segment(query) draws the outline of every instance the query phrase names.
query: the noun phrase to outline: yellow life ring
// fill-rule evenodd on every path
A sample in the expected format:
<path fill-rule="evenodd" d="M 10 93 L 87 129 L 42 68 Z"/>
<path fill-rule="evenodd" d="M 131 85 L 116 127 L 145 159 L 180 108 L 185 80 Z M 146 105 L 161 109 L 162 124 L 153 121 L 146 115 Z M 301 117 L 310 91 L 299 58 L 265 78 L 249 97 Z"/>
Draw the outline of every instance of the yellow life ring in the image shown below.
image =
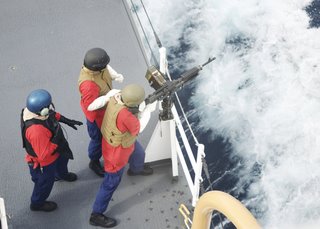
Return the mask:
<path fill-rule="evenodd" d="M 215 210 L 220 212 L 226 216 L 234 225 L 238 229 L 261 229 L 261 227 L 257 221 L 247 208 L 239 201 L 230 195 L 224 192 L 218 191 L 211 191 L 202 195 L 198 201 L 196 205 L 193 217 L 192 229 L 209 229 L 211 221 L 212 213 Z"/>

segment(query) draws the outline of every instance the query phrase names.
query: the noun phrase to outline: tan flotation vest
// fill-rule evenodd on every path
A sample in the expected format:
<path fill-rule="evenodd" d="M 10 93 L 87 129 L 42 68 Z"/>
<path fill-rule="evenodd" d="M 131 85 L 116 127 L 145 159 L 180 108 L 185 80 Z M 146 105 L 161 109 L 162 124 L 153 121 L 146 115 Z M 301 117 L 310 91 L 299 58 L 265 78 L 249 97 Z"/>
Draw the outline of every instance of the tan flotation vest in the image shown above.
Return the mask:
<path fill-rule="evenodd" d="M 131 146 L 135 141 L 137 137 L 138 136 L 132 136 L 128 131 L 123 133 L 117 128 L 116 123 L 118 114 L 121 110 L 125 108 L 125 106 L 117 103 L 116 99 L 113 97 L 108 101 L 106 112 L 105 112 L 101 128 L 102 136 L 103 134 L 104 139 L 106 139 L 108 143 L 114 147 L 120 146 L 121 144 L 123 148 L 127 148 Z"/>
<path fill-rule="evenodd" d="M 80 72 L 80 75 L 78 81 L 78 85 L 79 87 L 82 82 L 89 80 L 94 82 L 98 85 L 100 89 L 100 94 L 98 95 L 104 95 L 112 89 L 112 79 L 110 74 L 106 67 L 103 71 L 92 71 L 87 68 L 83 66 Z"/>

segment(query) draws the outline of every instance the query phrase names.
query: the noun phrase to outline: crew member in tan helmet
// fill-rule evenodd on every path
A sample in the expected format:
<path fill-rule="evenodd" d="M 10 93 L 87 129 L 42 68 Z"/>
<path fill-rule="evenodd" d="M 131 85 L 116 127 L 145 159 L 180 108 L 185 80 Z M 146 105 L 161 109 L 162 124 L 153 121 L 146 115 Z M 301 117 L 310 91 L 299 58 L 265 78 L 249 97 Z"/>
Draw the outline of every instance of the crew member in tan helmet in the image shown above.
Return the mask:
<path fill-rule="evenodd" d="M 154 111 L 145 107 L 141 113 L 139 110 L 139 106 L 144 100 L 145 96 L 145 92 L 143 88 L 136 84 L 130 84 L 125 87 L 118 93 L 114 95 L 114 90 L 110 91 L 111 97 L 105 96 L 108 101 L 106 110 L 101 128 L 103 138 L 102 141 L 102 152 L 104 160 L 104 167 L 105 173 L 103 182 L 96 197 L 90 219 L 90 224 L 95 226 L 108 227 L 114 227 L 117 223 L 115 219 L 107 217 L 103 214 L 106 210 L 114 192 L 119 184 L 126 165 L 129 161 L 129 168 L 127 172 L 128 176 L 141 175 L 145 176 L 153 174 L 153 169 L 144 164 L 145 152 L 143 148 L 136 139 L 141 129 L 139 118 L 143 116 L 144 113 Z"/>

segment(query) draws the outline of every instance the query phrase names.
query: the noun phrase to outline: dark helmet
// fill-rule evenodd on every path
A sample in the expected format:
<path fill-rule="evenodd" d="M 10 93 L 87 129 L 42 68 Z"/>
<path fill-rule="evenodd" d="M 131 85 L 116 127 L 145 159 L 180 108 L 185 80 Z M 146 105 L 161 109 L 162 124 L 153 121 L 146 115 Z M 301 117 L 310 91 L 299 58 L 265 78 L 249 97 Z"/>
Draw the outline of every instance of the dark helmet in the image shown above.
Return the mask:
<path fill-rule="evenodd" d="M 144 88 L 139 85 L 135 84 L 131 84 L 129 85 L 128 85 L 121 90 L 121 94 L 122 100 L 126 106 L 131 107 L 135 107 L 139 105 L 143 101 L 145 97 L 145 93 Z"/>
<path fill-rule="evenodd" d="M 93 71 L 100 71 L 105 68 L 110 61 L 110 58 L 104 49 L 98 48 L 94 48 L 89 50 L 88 50 L 85 55 L 84 62 L 84 66 L 89 69 Z"/>
<path fill-rule="evenodd" d="M 47 115 L 49 111 L 48 107 L 49 107 L 52 102 L 52 100 L 51 96 L 49 92 L 43 89 L 33 90 L 28 96 L 26 102 L 28 110 L 34 113 L 39 114 L 43 116 Z"/>

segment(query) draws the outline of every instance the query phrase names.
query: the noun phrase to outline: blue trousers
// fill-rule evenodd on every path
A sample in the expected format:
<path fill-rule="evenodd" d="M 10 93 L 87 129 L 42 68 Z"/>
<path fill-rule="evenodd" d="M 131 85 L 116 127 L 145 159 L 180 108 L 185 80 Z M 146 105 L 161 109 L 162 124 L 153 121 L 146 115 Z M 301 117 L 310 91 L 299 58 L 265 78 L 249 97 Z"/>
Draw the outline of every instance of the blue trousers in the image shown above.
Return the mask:
<path fill-rule="evenodd" d="M 102 135 L 100 130 L 96 123 L 97 122 L 91 122 L 87 119 L 86 125 L 87 123 L 87 129 L 90 139 L 89 145 L 88 148 L 88 155 L 91 160 L 98 160 L 101 158 L 102 154 L 102 142 L 101 144 L 102 139 Z"/>
<path fill-rule="evenodd" d="M 139 142 L 137 141 L 135 141 L 135 145 L 134 150 L 129 159 L 129 167 L 132 172 L 139 172 L 143 170 L 144 168 L 145 152 L 143 148 Z"/>
<path fill-rule="evenodd" d="M 92 213 L 96 213 L 103 214 L 106 210 L 108 206 L 114 192 L 117 188 L 120 183 L 124 169 L 123 167 L 122 169 L 115 173 L 111 173 L 105 172 L 103 181 L 101 185 L 95 200 Z"/>
<path fill-rule="evenodd" d="M 97 195 L 93 207 L 93 211 L 91 212 L 96 213 L 103 214 L 106 210 L 108 206 L 114 192 L 117 188 L 120 183 L 124 169 L 123 167 L 122 169 L 115 173 L 111 173 L 105 172 L 103 183 L 101 185 Z M 134 172 L 138 172 L 143 170 L 144 166 L 145 152 L 143 148 L 140 143 L 136 140 L 134 150 L 129 159 L 130 169 Z"/>
<path fill-rule="evenodd" d="M 69 159 L 60 156 L 56 161 L 49 165 L 42 167 L 42 171 L 39 166 L 35 169 L 33 169 L 33 165 L 29 165 L 30 175 L 31 173 L 31 178 L 34 183 L 34 186 L 31 198 L 31 204 L 36 205 L 42 205 L 44 202 L 49 196 L 53 187 L 54 181 L 55 181 L 55 177 L 63 178 L 68 172 L 67 164 L 68 164 Z"/>

